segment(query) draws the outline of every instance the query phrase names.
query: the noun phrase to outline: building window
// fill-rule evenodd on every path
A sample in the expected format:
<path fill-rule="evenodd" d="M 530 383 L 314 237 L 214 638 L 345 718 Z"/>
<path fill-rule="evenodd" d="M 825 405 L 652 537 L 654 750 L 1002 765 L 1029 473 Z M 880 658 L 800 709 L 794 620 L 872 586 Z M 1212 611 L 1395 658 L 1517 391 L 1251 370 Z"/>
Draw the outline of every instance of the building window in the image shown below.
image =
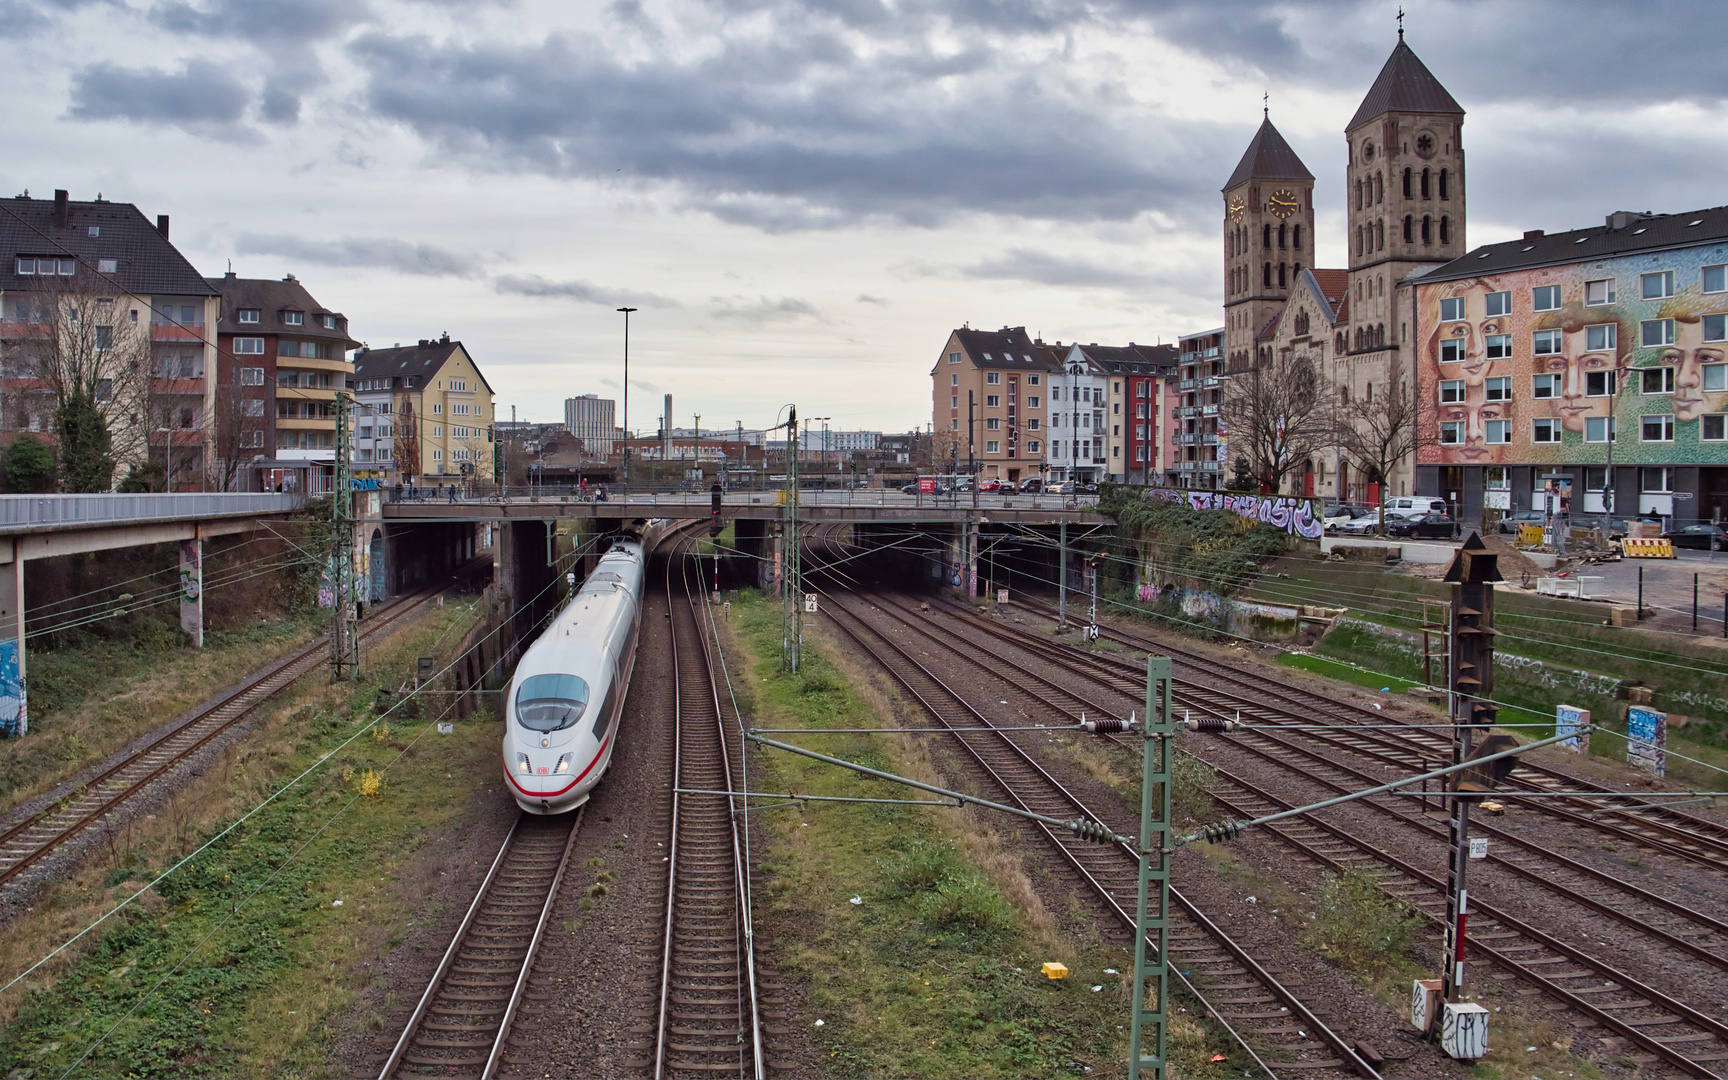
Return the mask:
<path fill-rule="evenodd" d="M 1465 342 L 1461 339 L 1449 339 L 1441 341 L 1439 358 L 1441 362 L 1461 362 L 1465 356 Z M 1364 345 L 1371 345 L 1372 341 L 1366 341 Z"/>
<path fill-rule="evenodd" d="M 1591 352 L 1612 351 L 1617 348 L 1617 324 L 1613 323 L 1593 325 L 1586 327 L 1586 349 Z"/>
<path fill-rule="evenodd" d="M 1040 385 L 1040 377 L 1036 374 L 1030 374 L 1027 378 L 1028 385 L 1033 386 Z"/>
<path fill-rule="evenodd" d="M 1614 303 L 1616 298 L 1615 283 L 1613 279 L 1599 279 L 1585 282 L 1585 301 L 1587 306 L 1599 306 Z"/>
<path fill-rule="evenodd" d="M 1539 312 L 1559 309 L 1561 305 L 1561 294 L 1560 287 L 1556 285 L 1533 288 L 1532 293 L 1533 310 Z"/>
<path fill-rule="evenodd" d="M 443 407 L 442 403 L 434 403 L 431 411 L 435 414 L 442 414 L 443 410 Z"/>
<path fill-rule="evenodd" d="M 1640 469 L 1640 486 L 1642 492 L 1658 494 L 1671 492 L 1671 470 L 1666 467 L 1647 467 Z"/>
<path fill-rule="evenodd" d="M 1585 441 L 1589 443 L 1604 443 L 1609 442 L 1612 436 L 1617 436 L 1617 430 L 1610 417 L 1591 417 L 1586 419 L 1585 434 Z"/>
<path fill-rule="evenodd" d="M 1001 430 L 1001 419 L 993 417 L 986 420 L 986 430 L 991 431 L 997 431 Z"/>
<path fill-rule="evenodd" d="M 284 322 L 288 325 L 299 326 L 304 325 L 304 313 L 299 311 L 286 311 L 284 314 Z"/>
<path fill-rule="evenodd" d="M 991 394 L 985 396 L 985 406 L 988 408 L 996 408 L 1000 407 L 1001 400 L 1000 395 Z"/>
<path fill-rule="evenodd" d="M 100 325 L 95 327 L 95 348 L 99 351 L 106 351 L 112 348 L 113 336 L 113 326 Z"/>
<path fill-rule="evenodd" d="M 1703 337 L 1704 341 L 1717 342 L 1728 340 L 1728 316 L 1719 314 L 1703 316 Z"/>
<path fill-rule="evenodd" d="M 443 451 L 440 449 L 434 449 L 432 452 L 432 460 L 435 462 L 441 462 L 443 459 Z"/>
<path fill-rule="evenodd" d="M 1029 395 L 1027 399 L 1027 407 L 1030 409 L 1036 409 L 1040 407 L 1041 399 L 1039 395 Z"/>
<path fill-rule="evenodd" d="M 1502 291 L 1486 294 L 1485 299 L 1485 315 L 1489 317 L 1504 316 L 1511 314 L 1511 291 Z"/>
<path fill-rule="evenodd" d="M 951 408 L 954 409 L 958 408 L 959 399 L 957 395 L 951 395 Z"/>
<path fill-rule="evenodd" d="M 1485 355 L 1488 360 L 1503 359 L 1509 359 L 1512 354 L 1512 335 L 1486 335 L 1485 340 Z"/>
<path fill-rule="evenodd" d="M 1557 374 L 1538 374 L 1533 377 L 1533 391 L 1532 396 L 1539 399 L 1556 398 L 1561 395 L 1561 376 Z"/>
<path fill-rule="evenodd" d="M 959 426 L 959 422 L 957 418 L 951 418 L 950 425 L 951 430 L 957 431 Z"/>
<path fill-rule="evenodd" d="M 950 386 L 958 386 L 959 378 L 958 373 L 952 373 Z"/>
<path fill-rule="evenodd" d="M 962 354 L 958 352 L 952 352 L 948 354 L 948 363 L 953 364 L 960 364 Z"/>
<path fill-rule="evenodd" d="M 337 323 L 337 318 L 333 315 L 322 315 L 319 320 L 321 325 L 326 329 L 335 330 Z"/>
<path fill-rule="evenodd" d="M 1036 454 L 1040 452 L 1040 442 L 1037 440 L 1030 440 L 1027 445 L 1028 453 L 1032 454 Z"/>
<path fill-rule="evenodd" d="M 1655 347 L 1671 345 L 1675 343 L 1674 319 L 1661 319 L 1643 321 L 1640 325 L 1640 346 L 1645 347 Z"/>
<path fill-rule="evenodd" d="M 106 258 L 97 260 L 97 267 L 98 273 L 105 274 L 115 274 L 118 270 L 118 259 Z"/>
<path fill-rule="evenodd" d="M 1670 415 L 1656 415 L 1642 417 L 1640 437 L 1642 442 L 1672 442 L 1674 435 L 1674 417 Z"/>
<path fill-rule="evenodd" d="M 260 321 L 260 309 L 243 308 L 238 310 L 237 315 L 237 322 L 241 324 L 258 324 Z"/>
<path fill-rule="evenodd" d="M 259 367 L 241 367 L 240 372 L 240 379 L 241 385 L 254 386 L 261 386 L 265 384 L 264 369 Z"/>
<path fill-rule="evenodd" d="M 1728 441 L 1728 415 L 1720 414 L 1707 414 L 1701 417 L 1700 438 L 1705 441 Z"/>
<path fill-rule="evenodd" d="M 1039 430 L 1041 425 L 1039 418 L 1033 417 L 1028 419 L 1027 424 L 1028 430 Z"/>
<path fill-rule="evenodd" d="M 1560 439 L 1561 426 L 1560 421 L 1553 419 L 1536 419 L 1533 423 L 1532 441 L 1536 443 L 1558 443 Z"/>
<path fill-rule="evenodd" d="M 1657 394 L 1673 394 L 1675 369 L 1671 367 L 1641 369 L 1641 393 L 1646 395 Z"/>
<path fill-rule="evenodd" d="M 1551 330 L 1536 331 L 1533 335 L 1533 353 L 1538 356 L 1547 355 L 1555 355 L 1561 353 L 1563 346 L 1562 330 L 1555 329 Z"/>
<path fill-rule="evenodd" d="M 1485 442 L 1491 444 L 1506 444 L 1511 442 L 1511 422 L 1504 420 L 1495 420 L 1485 422 Z"/>
<path fill-rule="evenodd" d="M 1462 379 L 1439 380 L 1439 400 L 1441 404 L 1448 404 L 1463 403 L 1465 396 L 1465 385 Z"/>
<path fill-rule="evenodd" d="M 1675 290 L 1675 273 L 1671 271 L 1663 271 L 1640 275 L 1640 286 L 1641 298 L 1647 300 L 1673 297 Z"/>
<path fill-rule="evenodd" d="M 1511 377 L 1494 377 L 1485 380 L 1485 401 L 1508 401 L 1512 399 Z"/>
<path fill-rule="evenodd" d="M 1701 279 L 1702 291 L 1706 293 L 1716 293 L 1728 291 L 1728 265 L 1717 264 L 1701 267 Z"/>
<path fill-rule="evenodd" d="M 1585 388 L 1587 397 L 1607 397 L 1615 395 L 1617 388 L 1617 380 L 1615 371 L 1590 371 L 1585 373 Z"/>
<path fill-rule="evenodd" d="M 1000 372 L 987 372 L 985 378 L 986 385 L 999 385 L 1001 381 Z"/>
<path fill-rule="evenodd" d="M 1460 445 L 1463 440 L 1463 429 L 1464 425 L 1462 421 L 1445 421 L 1440 424 L 1440 444 L 1445 445 Z"/>
<path fill-rule="evenodd" d="M 1466 306 L 1464 297 L 1457 298 L 1443 298 L 1440 302 L 1440 320 L 1443 322 L 1462 321 L 1466 319 Z"/>
<path fill-rule="evenodd" d="M 993 454 L 1000 453 L 1000 442 L 995 440 L 990 440 L 985 442 L 985 452 Z"/>

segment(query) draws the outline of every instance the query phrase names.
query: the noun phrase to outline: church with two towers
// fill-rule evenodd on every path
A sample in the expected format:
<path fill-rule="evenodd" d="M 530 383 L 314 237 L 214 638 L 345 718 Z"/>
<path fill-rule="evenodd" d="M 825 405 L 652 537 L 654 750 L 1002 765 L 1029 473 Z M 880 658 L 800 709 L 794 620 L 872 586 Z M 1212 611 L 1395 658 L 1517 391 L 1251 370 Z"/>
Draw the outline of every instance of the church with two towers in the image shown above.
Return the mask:
<path fill-rule="evenodd" d="M 1411 290 L 1401 282 L 1464 254 L 1466 180 L 1462 142 L 1463 109 L 1409 47 L 1400 28 L 1398 43 L 1345 129 L 1348 269 L 1315 268 L 1314 177 L 1267 116 L 1223 188 L 1225 348 L 1226 374 L 1238 375 L 1280 366 L 1279 357 L 1307 357 L 1329 385 L 1323 391 L 1369 399 L 1395 385 L 1412 390 L 1414 347 L 1411 334 Z M 1305 460 L 1285 486 L 1288 493 L 1358 499 L 1411 493 L 1413 454 L 1386 477 L 1352 474 L 1350 463 L 1335 449 Z"/>

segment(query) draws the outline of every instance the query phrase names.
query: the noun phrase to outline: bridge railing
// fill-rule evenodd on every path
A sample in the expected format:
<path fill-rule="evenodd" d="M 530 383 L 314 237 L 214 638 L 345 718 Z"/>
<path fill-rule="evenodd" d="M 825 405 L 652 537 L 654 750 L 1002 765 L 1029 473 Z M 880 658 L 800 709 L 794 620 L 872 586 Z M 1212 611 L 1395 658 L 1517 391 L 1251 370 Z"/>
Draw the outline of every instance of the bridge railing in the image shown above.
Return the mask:
<path fill-rule="evenodd" d="M 621 484 L 590 485 L 587 489 L 566 485 L 492 487 L 465 489 L 457 484 L 383 489 L 387 501 L 406 503 L 484 503 L 501 504 L 583 502 L 688 508 L 708 504 L 712 494 L 709 487 L 632 485 Z M 939 494 L 910 494 L 884 487 L 800 488 L 800 503 L 809 506 L 1026 509 L 1089 509 L 1097 503 L 1096 494 L 1062 495 L 1053 493 L 1007 494 L 991 492 L 946 492 Z M 723 494 L 724 505 L 776 503 L 781 499 L 781 490 L 752 488 L 727 489 Z"/>
<path fill-rule="evenodd" d="M 92 494 L 0 495 L 0 532 L 16 532 L 48 528 L 104 527 L 156 521 L 209 519 L 234 516 L 285 513 L 304 508 L 306 500 L 304 494 L 252 493 L 146 493 L 132 494 L 100 493 Z"/>

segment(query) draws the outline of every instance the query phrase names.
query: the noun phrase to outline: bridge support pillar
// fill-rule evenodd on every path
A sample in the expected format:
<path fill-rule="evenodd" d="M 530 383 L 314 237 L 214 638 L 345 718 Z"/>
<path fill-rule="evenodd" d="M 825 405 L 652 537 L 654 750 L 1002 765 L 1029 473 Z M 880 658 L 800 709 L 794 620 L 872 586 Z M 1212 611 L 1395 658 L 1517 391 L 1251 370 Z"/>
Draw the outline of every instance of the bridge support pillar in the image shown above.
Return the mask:
<path fill-rule="evenodd" d="M 980 545 L 979 528 L 976 522 L 969 521 L 962 524 L 965 551 L 968 599 L 978 598 L 980 584 L 978 566 L 978 554 Z"/>
<path fill-rule="evenodd" d="M 28 731 L 26 680 L 24 560 L 20 556 L 17 541 L 11 541 L 12 555 L 11 565 L 0 567 L 0 735 L 24 736 Z"/>
<path fill-rule="evenodd" d="M 204 554 L 202 537 L 196 537 L 179 542 L 180 618 L 181 628 L 189 637 L 191 646 L 202 649 L 204 642 L 203 577 L 202 571 Z"/>

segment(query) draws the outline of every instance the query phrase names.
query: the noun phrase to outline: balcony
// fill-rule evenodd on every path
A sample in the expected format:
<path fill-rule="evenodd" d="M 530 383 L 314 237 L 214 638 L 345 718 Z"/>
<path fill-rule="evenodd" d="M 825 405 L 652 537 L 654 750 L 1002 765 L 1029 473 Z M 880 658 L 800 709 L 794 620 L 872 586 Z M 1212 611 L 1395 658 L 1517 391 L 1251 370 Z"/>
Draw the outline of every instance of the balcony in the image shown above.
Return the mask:
<path fill-rule="evenodd" d="M 203 396 L 206 391 L 203 378 L 165 378 L 157 377 L 152 379 L 152 391 L 157 394 L 179 396 Z"/>
<path fill-rule="evenodd" d="M 1213 375 L 1203 377 L 1200 381 L 1200 385 L 1202 389 L 1216 389 L 1222 385 L 1222 376 Z"/>
<path fill-rule="evenodd" d="M 155 342 L 174 342 L 203 343 L 204 337 L 202 325 L 187 326 L 152 322 L 150 328 L 151 340 Z"/>
<path fill-rule="evenodd" d="M 1199 380 L 1190 378 L 1179 379 L 1178 388 L 1180 392 L 1190 392 L 1196 390 L 1199 386 Z"/>
<path fill-rule="evenodd" d="M 1215 417 L 1219 415 L 1221 406 L 1217 404 L 1197 406 L 1198 412 L 1191 415 L 1196 415 L 1204 417 Z"/>

